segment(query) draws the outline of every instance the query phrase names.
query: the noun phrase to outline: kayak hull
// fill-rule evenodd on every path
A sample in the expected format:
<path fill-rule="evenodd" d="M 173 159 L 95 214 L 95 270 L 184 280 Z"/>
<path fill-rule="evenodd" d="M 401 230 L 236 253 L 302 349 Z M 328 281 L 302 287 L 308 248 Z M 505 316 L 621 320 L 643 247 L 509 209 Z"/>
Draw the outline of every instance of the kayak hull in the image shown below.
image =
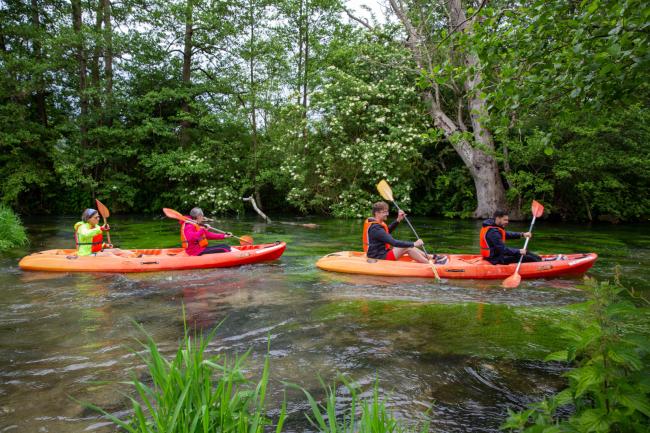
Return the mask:
<path fill-rule="evenodd" d="M 188 256 L 182 248 L 162 249 L 150 249 L 122 250 L 132 254 L 133 257 L 111 256 L 90 256 L 78 257 L 75 250 L 49 250 L 31 254 L 23 258 L 19 263 L 19 267 L 25 271 L 74 272 L 101 272 L 118 273 L 184 270 L 239 266 L 278 259 L 283 253 L 287 245 L 283 241 L 270 244 L 236 246 L 229 252 L 196 256 Z"/>
<path fill-rule="evenodd" d="M 342 251 L 322 257 L 316 264 L 320 269 L 335 272 L 382 276 L 436 278 L 430 265 L 415 262 L 407 256 L 395 261 L 368 259 L 364 253 L 352 251 Z M 493 265 L 486 261 L 479 255 L 461 255 L 451 254 L 447 256 L 447 263 L 435 265 L 440 277 L 448 279 L 505 279 L 515 272 L 516 264 L 504 265 Z M 598 256 L 594 253 L 565 255 L 562 260 L 557 260 L 528 263 L 522 263 L 519 272 L 522 279 L 549 278 L 563 276 L 580 276 L 592 267 Z M 541 256 L 545 258 L 551 258 L 556 256 Z"/>

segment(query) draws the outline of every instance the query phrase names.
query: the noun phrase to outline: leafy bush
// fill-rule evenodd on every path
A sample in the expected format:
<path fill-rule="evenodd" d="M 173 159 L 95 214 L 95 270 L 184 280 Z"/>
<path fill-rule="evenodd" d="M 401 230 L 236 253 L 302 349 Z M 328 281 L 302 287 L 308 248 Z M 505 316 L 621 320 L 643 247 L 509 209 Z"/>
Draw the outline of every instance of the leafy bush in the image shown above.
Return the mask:
<path fill-rule="evenodd" d="M 589 317 L 580 327 L 566 326 L 566 335 L 574 343 L 565 350 L 548 355 L 547 360 L 569 362 L 574 366 L 565 374 L 569 381 L 568 388 L 520 412 L 509 412 L 509 416 L 502 429 L 513 431 L 534 432 L 646 432 L 650 423 L 650 345 L 648 341 L 647 328 L 643 329 L 638 325 L 646 323 L 648 315 L 620 295 L 626 290 L 617 282 L 613 284 L 605 282 L 599 284 L 589 279 L 586 288 L 594 299 L 590 302 Z M 573 409 L 570 415 L 564 416 L 557 410 L 568 407 Z"/>
<path fill-rule="evenodd" d="M 25 245 L 28 241 L 25 229 L 22 224 L 18 216 L 7 206 L 3 204 L 0 204 L 0 250 L 4 250 L 19 246 Z"/>

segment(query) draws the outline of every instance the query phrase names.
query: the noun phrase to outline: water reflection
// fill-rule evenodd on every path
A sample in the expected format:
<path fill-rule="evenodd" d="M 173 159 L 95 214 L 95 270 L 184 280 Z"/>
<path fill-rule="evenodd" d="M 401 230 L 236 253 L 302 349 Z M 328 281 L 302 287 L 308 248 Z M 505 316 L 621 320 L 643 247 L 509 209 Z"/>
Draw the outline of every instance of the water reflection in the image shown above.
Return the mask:
<path fill-rule="evenodd" d="M 129 406 L 126 398 L 118 392 L 129 389 L 115 382 L 143 374 L 137 340 L 143 338 L 135 323 L 141 324 L 167 354 L 172 356 L 183 333 L 183 307 L 189 324 L 205 331 L 221 326 L 208 350 L 215 353 L 243 353 L 251 348 L 249 374 L 258 375 L 270 342 L 272 406 L 278 407 L 285 395 L 282 381 L 300 384 L 316 396 L 323 396 L 318 376 L 329 382 L 342 372 L 362 385 L 368 396 L 378 377 L 381 391 L 388 396 L 390 407 L 408 421 L 429 420 L 436 431 L 496 431 L 508 408 L 518 409 L 563 385 L 561 366 L 540 361 L 548 352 L 562 347 L 559 324 L 581 318 L 577 304 L 586 300 L 578 279 L 524 281 L 517 290 L 503 290 L 497 281 L 448 280 L 440 284 L 430 280 L 345 275 L 318 271 L 313 263 L 325 253 L 359 248 L 359 222 L 311 219 L 294 221 L 318 224 L 318 228 L 221 219 L 218 227 L 240 234 L 252 234 L 258 242 L 285 240 L 290 244 L 280 262 L 237 268 L 143 274 L 78 274 L 22 273 L 16 266 L 19 257 L 29 251 L 16 251 L 0 256 L 0 283 L 3 293 L 0 304 L 0 431 L 46 431 L 51 432 L 116 431 L 98 416 L 67 397 L 93 402 L 118 414 Z M 610 278 L 613 265 L 620 264 L 627 283 L 648 294 L 650 232 L 637 226 L 554 226 L 544 222 L 536 236 L 536 252 L 595 251 L 602 255 L 590 274 Z M 178 243 L 178 225 L 167 220 L 112 217 L 112 240 L 123 248 L 173 246 Z M 473 251 L 478 224 L 472 221 L 440 221 L 415 218 L 414 222 L 432 250 L 455 252 Z M 70 246 L 72 218 L 53 221 L 28 221 L 33 251 Z M 309 431 L 303 415 L 308 408 L 302 393 L 289 389 L 289 431 Z M 342 406 L 349 397 L 343 388 L 339 391 Z"/>

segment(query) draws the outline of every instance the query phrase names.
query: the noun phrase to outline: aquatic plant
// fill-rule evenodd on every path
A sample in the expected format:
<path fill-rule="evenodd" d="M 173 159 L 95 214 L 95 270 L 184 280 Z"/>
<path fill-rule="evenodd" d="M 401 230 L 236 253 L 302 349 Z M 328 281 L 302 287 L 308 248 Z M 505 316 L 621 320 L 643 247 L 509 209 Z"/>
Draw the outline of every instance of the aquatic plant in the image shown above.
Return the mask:
<path fill-rule="evenodd" d="M 112 421 L 130 433 L 166 432 L 171 433 L 206 433 L 210 432 L 257 433 L 268 431 L 273 422 L 266 416 L 265 401 L 269 376 L 269 361 L 266 357 L 261 378 L 256 385 L 244 375 L 244 370 L 249 352 L 230 360 L 225 356 L 207 356 L 206 349 L 216 330 L 206 337 L 202 335 L 190 337 L 186 329 L 183 341 L 172 360 L 166 360 L 151 337 L 147 335 L 146 342 L 141 343 L 147 352 L 141 356 L 151 377 L 151 387 L 134 376 L 131 383 L 137 392 L 138 398 L 130 397 L 133 413 L 130 420 L 125 421 L 95 406 L 91 406 L 105 415 Z M 280 433 L 286 416 L 285 405 L 283 405 L 276 426 L 276 431 Z"/>
<path fill-rule="evenodd" d="M 629 297 L 624 296 L 625 289 L 616 278 L 614 283 L 596 281 L 589 279 L 584 287 L 591 295 L 586 320 L 580 325 L 574 323 L 565 327 L 565 334 L 572 342 L 567 349 L 550 354 L 546 360 L 568 362 L 572 368 L 564 374 L 568 379 L 568 387 L 560 392 L 530 406 L 525 410 L 517 412 L 510 411 L 507 421 L 500 427 L 505 430 L 527 432 L 647 432 L 650 424 L 650 343 L 648 337 L 648 311 L 636 307 Z"/>
<path fill-rule="evenodd" d="M 25 229 L 22 224 L 20 218 L 15 214 L 11 208 L 3 204 L 0 204 L 0 251 L 19 246 L 25 245 L 28 241 Z"/>
<path fill-rule="evenodd" d="M 302 389 L 310 404 L 312 414 L 307 416 L 310 423 L 322 433 L 399 433 L 418 432 L 425 433 L 429 431 L 429 425 L 425 424 L 419 428 L 410 428 L 394 417 L 387 407 L 386 399 L 379 396 L 378 382 L 375 382 L 372 399 L 362 398 L 356 385 L 352 383 L 342 376 L 341 381 L 350 393 L 350 401 L 342 413 L 337 409 L 336 384 L 333 386 L 322 384 L 326 395 L 324 405 L 317 402 L 308 391 Z"/>

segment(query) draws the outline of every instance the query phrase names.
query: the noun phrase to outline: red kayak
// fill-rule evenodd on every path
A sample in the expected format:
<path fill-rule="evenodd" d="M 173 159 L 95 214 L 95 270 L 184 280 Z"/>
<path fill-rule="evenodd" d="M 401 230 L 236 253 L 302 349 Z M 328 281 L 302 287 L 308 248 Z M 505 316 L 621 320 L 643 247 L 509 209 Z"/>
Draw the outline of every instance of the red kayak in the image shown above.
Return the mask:
<path fill-rule="evenodd" d="M 278 259 L 283 253 L 286 247 L 286 242 L 278 242 L 269 244 L 233 246 L 230 252 L 211 254 L 200 256 L 188 256 L 182 248 L 164 249 L 146 249 L 124 250 L 130 257 L 113 255 L 109 256 L 88 256 L 78 257 L 75 250 L 49 250 L 36 253 L 24 257 L 19 263 L 20 269 L 36 271 L 71 272 L 108 272 L 117 273 L 180 270 L 237 266 Z"/>
<path fill-rule="evenodd" d="M 343 251 L 323 256 L 316 264 L 321 269 L 335 272 L 384 276 L 434 278 L 434 274 L 429 264 L 424 264 L 413 261 L 410 257 L 405 256 L 396 261 L 369 259 L 363 252 Z M 442 260 L 437 260 L 436 269 L 441 278 L 454 279 L 504 279 L 510 276 L 515 272 L 516 264 L 504 265 L 493 265 L 486 261 L 479 255 L 470 255 L 450 254 L 442 256 Z M 546 278 L 565 276 L 580 276 L 592 267 L 598 256 L 593 252 L 583 254 L 555 255 L 545 255 L 541 257 L 546 261 L 530 263 L 522 263 L 519 272 L 523 279 Z"/>

